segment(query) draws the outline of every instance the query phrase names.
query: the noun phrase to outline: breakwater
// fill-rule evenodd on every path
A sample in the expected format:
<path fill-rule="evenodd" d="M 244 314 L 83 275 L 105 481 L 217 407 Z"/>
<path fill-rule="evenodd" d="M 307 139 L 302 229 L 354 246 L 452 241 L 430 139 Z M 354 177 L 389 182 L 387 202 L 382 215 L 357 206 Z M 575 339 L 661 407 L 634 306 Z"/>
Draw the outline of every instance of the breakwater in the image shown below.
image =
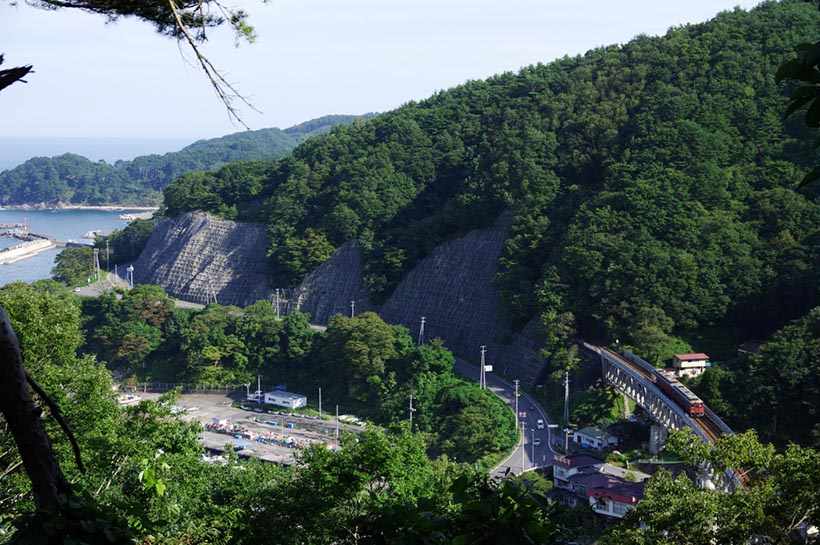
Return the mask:
<path fill-rule="evenodd" d="M 57 247 L 56 241 L 50 236 L 23 230 L 18 228 L 14 228 L 0 232 L 0 236 L 21 240 L 21 243 L 0 250 L 0 264 L 9 264 L 36 255 L 41 252 Z"/>

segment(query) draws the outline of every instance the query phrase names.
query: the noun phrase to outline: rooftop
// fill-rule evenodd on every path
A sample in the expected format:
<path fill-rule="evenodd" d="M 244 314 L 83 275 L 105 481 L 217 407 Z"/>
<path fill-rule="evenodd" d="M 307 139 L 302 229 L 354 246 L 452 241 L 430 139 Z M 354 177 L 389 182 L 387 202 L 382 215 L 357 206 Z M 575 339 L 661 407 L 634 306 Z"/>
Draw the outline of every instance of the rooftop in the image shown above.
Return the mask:
<path fill-rule="evenodd" d="M 703 353 L 695 353 L 693 354 L 676 354 L 674 357 L 682 361 L 708 360 L 709 356 Z"/>
<path fill-rule="evenodd" d="M 580 474 L 569 478 L 570 482 L 583 486 L 587 489 L 587 495 L 598 498 L 605 497 L 621 503 L 636 504 L 643 496 L 645 481 L 635 482 L 631 482 L 621 478 L 603 473 L 590 473 L 588 474 Z"/>
<path fill-rule="evenodd" d="M 599 439 L 603 439 L 607 437 L 611 436 L 611 434 L 607 433 L 605 429 L 600 428 L 596 427 L 589 426 L 575 432 L 577 433 Z"/>
<path fill-rule="evenodd" d="M 555 464 L 566 469 L 576 468 L 595 465 L 604 464 L 604 460 L 587 454 L 576 454 L 567 456 L 555 455 L 553 459 Z"/>
<path fill-rule="evenodd" d="M 273 395 L 279 397 L 293 400 L 305 398 L 306 396 L 299 394 L 284 391 L 276 390 L 266 394 L 269 395 Z"/>

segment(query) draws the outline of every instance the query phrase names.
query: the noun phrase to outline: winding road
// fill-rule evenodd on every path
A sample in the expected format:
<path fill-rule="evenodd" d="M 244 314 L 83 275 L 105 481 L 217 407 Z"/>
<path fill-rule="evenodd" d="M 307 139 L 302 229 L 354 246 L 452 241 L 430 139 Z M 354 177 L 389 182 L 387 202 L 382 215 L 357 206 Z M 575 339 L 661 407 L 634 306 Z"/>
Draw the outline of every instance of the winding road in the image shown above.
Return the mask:
<path fill-rule="evenodd" d="M 521 440 L 513 453 L 491 472 L 492 476 L 502 477 L 508 472 L 515 474 L 552 465 L 553 455 L 560 454 L 554 450 L 553 436 L 558 432 L 555 438 L 560 442 L 560 431 L 538 401 L 526 392 L 519 390 L 519 410 L 518 427 L 523 421 L 525 429 Z M 515 389 L 514 385 L 499 377 L 489 373 L 485 375 L 488 388 L 505 402 L 514 413 L 515 404 Z M 457 373 L 472 380 L 479 381 L 479 367 L 457 357 L 454 369 Z M 539 430 L 536 423 L 539 419 L 545 422 L 544 428 Z M 540 440 L 540 446 L 535 446 L 536 440 Z"/>

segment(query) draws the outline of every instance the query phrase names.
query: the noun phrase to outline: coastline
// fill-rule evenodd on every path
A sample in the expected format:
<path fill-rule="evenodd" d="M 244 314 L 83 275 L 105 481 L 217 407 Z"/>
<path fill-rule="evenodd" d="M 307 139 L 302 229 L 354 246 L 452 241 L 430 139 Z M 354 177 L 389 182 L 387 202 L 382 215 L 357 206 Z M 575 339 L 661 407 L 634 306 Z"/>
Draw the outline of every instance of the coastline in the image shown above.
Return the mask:
<path fill-rule="evenodd" d="M 160 210 L 158 206 L 103 205 L 60 205 L 56 206 L 36 205 L 13 205 L 11 206 L 0 206 L 0 210 L 11 210 L 15 211 L 20 210 L 85 210 L 111 211 L 114 212 L 123 211 L 125 212 L 130 211 L 153 212 Z"/>

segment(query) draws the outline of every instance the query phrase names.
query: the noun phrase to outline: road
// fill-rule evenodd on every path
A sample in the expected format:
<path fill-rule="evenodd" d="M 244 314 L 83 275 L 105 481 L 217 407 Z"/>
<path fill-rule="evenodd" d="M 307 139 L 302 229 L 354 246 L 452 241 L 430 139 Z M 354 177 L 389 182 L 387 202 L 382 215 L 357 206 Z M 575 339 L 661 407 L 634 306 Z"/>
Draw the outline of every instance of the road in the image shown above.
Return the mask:
<path fill-rule="evenodd" d="M 518 427 L 523 421 L 525 430 L 522 439 L 512 454 L 490 473 L 494 476 L 503 476 L 508 470 L 512 473 L 517 474 L 537 468 L 552 465 L 552 456 L 559 453 L 554 450 L 552 437 L 558 429 L 547 413 L 537 400 L 525 392 L 519 390 L 519 410 Z M 485 376 L 488 388 L 505 402 L 514 413 L 515 401 L 515 389 L 514 385 L 488 372 Z M 457 357 L 454 370 L 459 374 L 472 380 L 479 381 L 479 367 L 471 364 Z M 537 419 L 543 420 L 545 424 L 544 429 L 537 429 Z M 540 439 L 540 446 L 533 446 L 534 439 Z"/>

